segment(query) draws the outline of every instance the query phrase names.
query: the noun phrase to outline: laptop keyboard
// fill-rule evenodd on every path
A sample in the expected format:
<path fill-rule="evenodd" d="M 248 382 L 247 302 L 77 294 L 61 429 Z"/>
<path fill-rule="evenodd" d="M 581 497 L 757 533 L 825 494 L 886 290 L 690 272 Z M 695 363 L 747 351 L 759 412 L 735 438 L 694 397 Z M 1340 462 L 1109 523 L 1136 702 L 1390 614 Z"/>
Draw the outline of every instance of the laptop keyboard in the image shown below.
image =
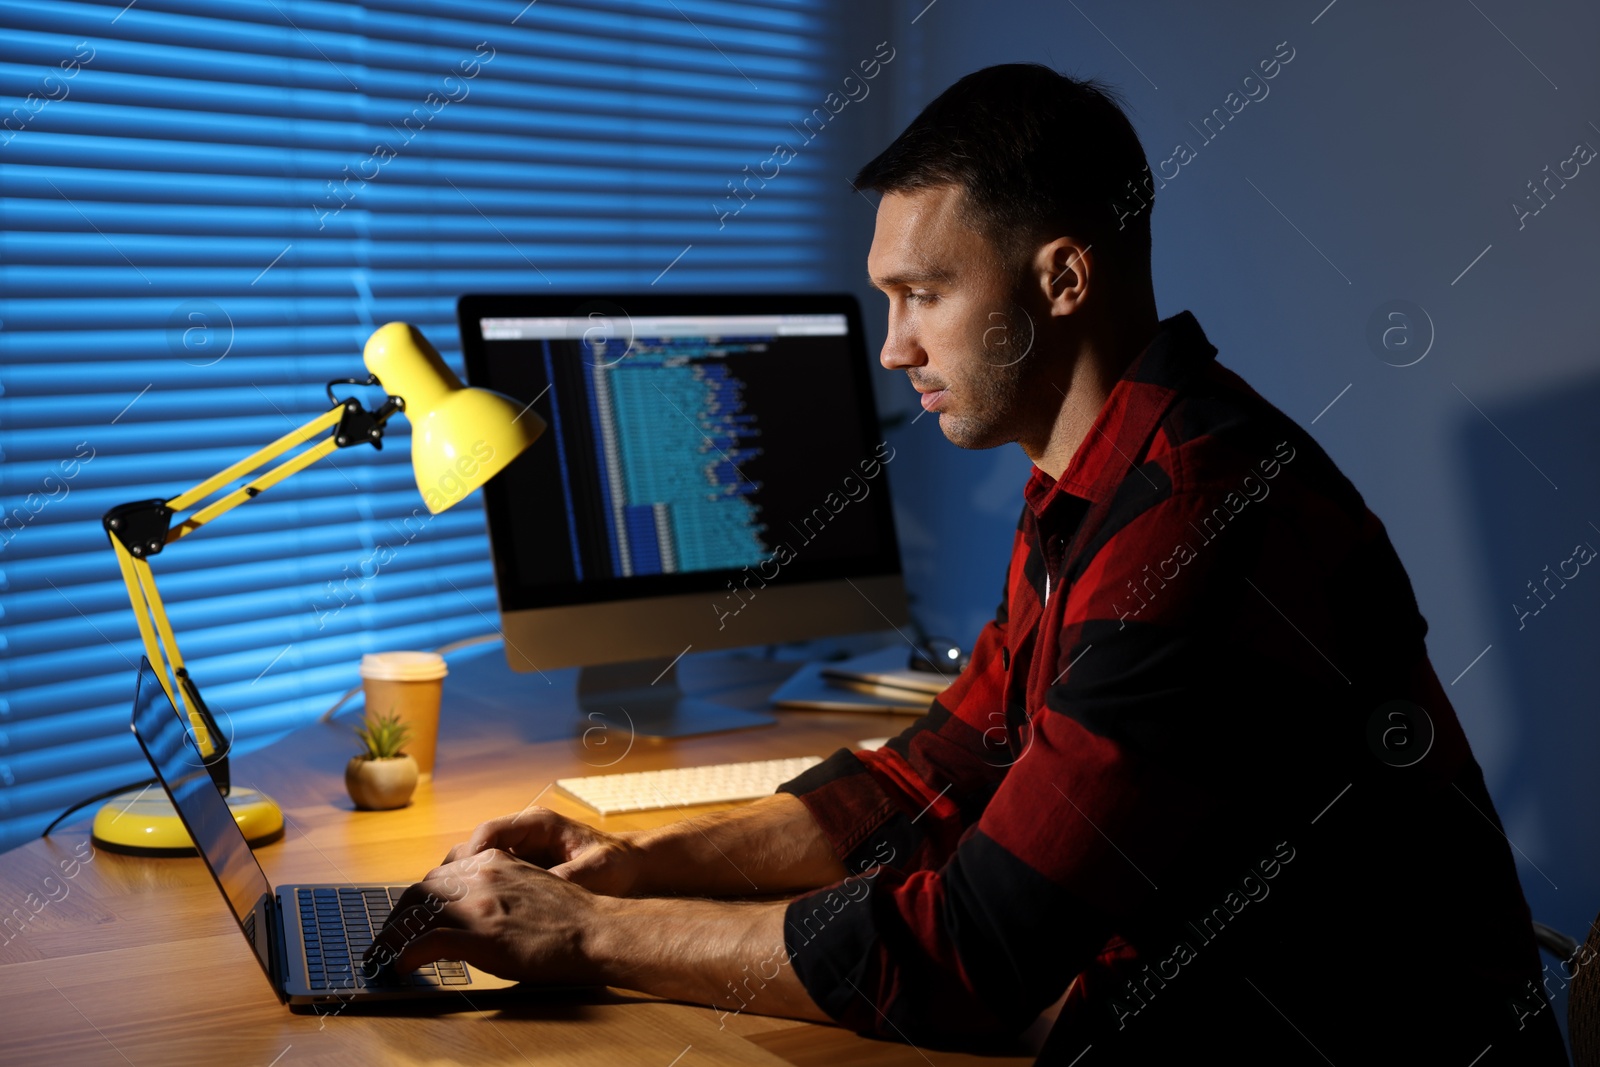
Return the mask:
<path fill-rule="evenodd" d="M 471 980 L 465 962 L 441 961 L 424 965 L 403 979 L 387 968 L 371 978 L 361 973 L 361 961 L 405 887 L 339 887 L 295 890 L 304 940 L 309 983 L 313 990 L 467 986 Z"/>

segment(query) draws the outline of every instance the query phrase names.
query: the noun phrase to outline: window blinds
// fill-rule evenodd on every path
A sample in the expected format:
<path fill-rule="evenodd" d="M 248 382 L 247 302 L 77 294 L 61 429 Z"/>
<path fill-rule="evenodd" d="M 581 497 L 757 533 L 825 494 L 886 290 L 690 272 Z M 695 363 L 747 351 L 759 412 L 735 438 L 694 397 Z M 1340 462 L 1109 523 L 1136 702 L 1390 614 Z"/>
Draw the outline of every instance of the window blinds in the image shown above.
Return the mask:
<path fill-rule="evenodd" d="M 27 839 L 72 801 L 148 774 L 126 727 L 141 644 L 99 516 L 119 502 L 174 495 L 326 408 L 325 381 L 365 374 L 359 351 L 373 328 L 394 319 L 416 323 L 461 372 L 453 300 L 468 291 L 817 288 L 826 281 L 821 157 L 802 151 L 775 180 L 731 190 L 832 88 L 818 4 L 807 0 L 667 0 L 330 2 L 154 0 L 107 4 L 0 0 L 0 818 L 0 849 Z M 430 648 L 499 626 L 480 503 L 475 500 L 429 519 L 410 478 L 408 424 L 395 420 L 382 451 L 345 449 L 161 554 L 152 562 L 191 673 L 243 749 L 310 720 L 353 684 L 361 652 L 398 647 Z"/>

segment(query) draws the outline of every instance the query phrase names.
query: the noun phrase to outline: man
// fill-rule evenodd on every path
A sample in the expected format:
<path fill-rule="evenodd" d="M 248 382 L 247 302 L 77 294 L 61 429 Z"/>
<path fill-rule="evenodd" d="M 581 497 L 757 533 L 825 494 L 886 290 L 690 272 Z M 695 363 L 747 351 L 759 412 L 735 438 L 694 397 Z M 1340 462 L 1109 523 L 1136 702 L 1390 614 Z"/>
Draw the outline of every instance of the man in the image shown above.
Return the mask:
<path fill-rule="evenodd" d="M 1041 1063 L 1171 1063 L 1210 1051 L 1234 1063 L 1564 1063 L 1513 862 L 1476 762 L 1425 653 L 1425 622 L 1381 525 L 1315 442 L 1222 366 L 1189 312 L 1158 321 L 1148 258 L 1152 183 L 1136 133 L 1105 90 L 1032 64 L 977 71 L 944 92 L 855 182 L 883 193 L 867 267 L 891 306 L 882 364 L 903 369 L 948 438 L 966 449 L 1018 443 L 1034 463 L 1000 609 L 976 641 L 969 667 L 912 727 L 875 753 L 840 752 L 766 799 L 741 809 L 638 833 L 606 834 L 539 808 L 485 823 L 407 896 L 380 945 L 403 970 L 443 957 L 539 982 L 602 982 L 734 1010 L 830 1020 L 896 1040 L 997 1045 L 1054 1011 Z M 770 904 L 703 899 L 755 893 L 793 896 Z"/>

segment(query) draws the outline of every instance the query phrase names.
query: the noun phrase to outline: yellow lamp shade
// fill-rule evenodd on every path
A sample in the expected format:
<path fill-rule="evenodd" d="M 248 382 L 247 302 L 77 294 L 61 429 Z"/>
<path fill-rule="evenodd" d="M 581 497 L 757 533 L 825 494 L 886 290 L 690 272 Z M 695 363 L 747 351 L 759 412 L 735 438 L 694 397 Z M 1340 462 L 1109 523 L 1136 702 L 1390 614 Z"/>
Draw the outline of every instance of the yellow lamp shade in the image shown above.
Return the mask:
<path fill-rule="evenodd" d="M 499 472 L 543 434 L 547 424 L 535 411 L 496 391 L 464 386 L 418 329 L 405 323 L 391 322 L 375 331 L 364 346 L 364 361 L 370 373 L 377 377 L 389 394 L 403 399 L 405 413 L 412 426 L 412 459 L 417 485 L 430 512 L 436 514 L 454 505 Z"/>

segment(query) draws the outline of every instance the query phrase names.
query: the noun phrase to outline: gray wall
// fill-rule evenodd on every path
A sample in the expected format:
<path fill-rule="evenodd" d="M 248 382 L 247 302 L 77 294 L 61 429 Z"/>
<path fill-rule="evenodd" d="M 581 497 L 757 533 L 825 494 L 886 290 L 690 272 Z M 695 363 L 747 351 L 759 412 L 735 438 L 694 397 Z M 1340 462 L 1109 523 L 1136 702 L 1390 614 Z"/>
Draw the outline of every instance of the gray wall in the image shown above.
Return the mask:
<path fill-rule="evenodd" d="M 1537 214 L 1519 218 L 1511 203 L 1572 156 L 1578 142 L 1600 149 L 1600 104 L 1593 50 L 1600 37 L 1600 9 L 1568 3 L 1515 6 L 1501 0 L 1396 5 L 1360 0 L 1212 5 L 1011 0 L 901 0 L 843 18 L 845 52 L 887 38 L 898 55 L 841 146 L 841 179 L 880 148 L 935 94 L 963 74 L 995 62 L 1040 61 L 1077 76 L 1100 75 L 1124 91 L 1153 167 L 1187 141 L 1195 155 L 1157 196 L 1154 267 L 1160 314 L 1193 310 L 1228 365 L 1318 438 L 1388 526 L 1430 625 L 1429 649 L 1494 793 L 1534 915 L 1581 936 L 1600 906 L 1600 791 L 1596 784 L 1600 567 L 1583 566 L 1535 616 L 1516 613 L 1538 605 L 1525 584 L 1558 570 L 1580 541 L 1600 546 L 1599 342 L 1593 332 L 1600 161 L 1582 166 Z M 890 470 L 915 606 L 929 628 L 969 642 L 994 606 L 1029 464 L 1017 448 L 964 454 L 927 419 L 894 432 L 900 453 Z M 1194 128 L 1285 41 L 1294 57 L 1208 144 Z M 1411 301 L 1411 349 L 1369 343 L 1369 322 L 1391 300 Z M 859 280 L 873 216 L 844 189 L 839 210 L 859 213 L 860 237 L 845 237 L 843 278 Z M 917 411 L 903 375 L 883 373 L 879 400 L 886 413 Z M 883 333 L 884 299 L 858 285 L 876 345 Z M 1427 923 L 1426 901 L 1397 902 L 1396 923 Z"/>

